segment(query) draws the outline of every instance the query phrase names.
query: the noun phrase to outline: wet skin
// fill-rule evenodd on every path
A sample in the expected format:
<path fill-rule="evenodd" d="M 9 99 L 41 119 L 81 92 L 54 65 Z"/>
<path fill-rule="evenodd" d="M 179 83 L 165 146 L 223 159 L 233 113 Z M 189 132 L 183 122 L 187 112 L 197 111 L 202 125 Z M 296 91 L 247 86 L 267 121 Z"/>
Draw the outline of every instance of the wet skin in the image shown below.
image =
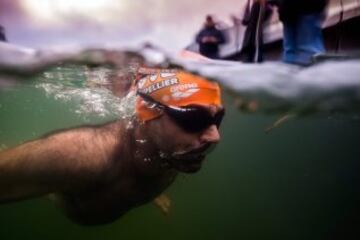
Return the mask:
<path fill-rule="evenodd" d="M 100 126 L 89 126 L 66 130 L 51 134 L 43 138 L 23 144 L 17 147 L 0 152 L 0 202 L 7 202 L 50 194 L 52 199 L 60 206 L 71 219 L 81 224 L 91 225 L 108 223 L 114 221 L 129 210 L 152 200 L 166 189 L 175 179 L 178 172 L 184 172 L 191 173 L 199 170 L 205 157 L 205 151 L 220 140 L 219 130 L 213 125 L 198 133 L 187 133 L 177 126 L 167 115 L 163 114 L 157 119 L 141 124 L 134 119 L 132 128 L 128 128 L 128 122 L 118 121 Z M 214 106 L 203 106 L 214 115 L 219 109 Z"/>

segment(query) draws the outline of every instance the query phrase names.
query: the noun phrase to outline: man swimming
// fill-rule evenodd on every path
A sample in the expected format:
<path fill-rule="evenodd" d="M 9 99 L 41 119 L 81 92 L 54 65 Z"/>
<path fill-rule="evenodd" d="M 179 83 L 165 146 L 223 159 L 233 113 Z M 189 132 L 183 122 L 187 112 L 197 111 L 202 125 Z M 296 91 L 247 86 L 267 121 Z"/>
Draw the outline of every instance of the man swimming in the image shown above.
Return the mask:
<path fill-rule="evenodd" d="M 161 70 L 155 69 L 146 74 L 137 83 L 135 90 L 136 94 L 135 115 L 132 120 L 118 120 L 107 124 L 95 126 L 85 126 L 56 132 L 39 139 L 25 143 L 16 147 L 0 152 L 0 202 L 8 202 L 51 194 L 55 197 L 57 205 L 61 207 L 69 218 L 81 224 L 93 225 L 112 222 L 131 209 L 151 201 L 165 190 L 175 179 L 178 172 L 192 173 L 199 170 L 208 150 L 220 140 L 219 127 L 224 113 L 224 109 L 221 102 L 220 89 L 217 84 L 197 76 L 177 70 Z"/>

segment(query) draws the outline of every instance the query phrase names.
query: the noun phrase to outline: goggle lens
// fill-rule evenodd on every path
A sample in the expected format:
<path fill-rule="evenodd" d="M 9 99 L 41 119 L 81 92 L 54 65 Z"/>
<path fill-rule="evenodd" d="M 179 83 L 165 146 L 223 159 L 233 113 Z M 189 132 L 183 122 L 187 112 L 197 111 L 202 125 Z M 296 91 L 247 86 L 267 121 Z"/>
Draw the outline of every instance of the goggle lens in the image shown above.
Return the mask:
<path fill-rule="evenodd" d="M 226 110 L 224 108 L 220 110 L 213 116 L 211 115 L 209 111 L 204 108 L 197 106 L 175 107 L 165 105 L 155 100 L 148 95 L 140 92 L 136 93 L 146 101 L 154 104 L 158 107 L 164 110 L 167 115 L 180 127 L 185 131 L 191 133 L 200 132 L 204 130 L 210 126 L 214 124 L 218 128 L 219 128 Z"/>
<path fill-rule="evenodd" d="M 199 107 L 192 106 L 188 107 L 176 108 L 168 107 L 164 109 L 168 116 L 172 118 L 182 129 L 188 132 L 200 132 L 204 130 L 210 126 L 214 124 L 218 128 L 219 128 L 224 115 L 224 109 L 222 109 L 213 116 L 206 109 Z"/>

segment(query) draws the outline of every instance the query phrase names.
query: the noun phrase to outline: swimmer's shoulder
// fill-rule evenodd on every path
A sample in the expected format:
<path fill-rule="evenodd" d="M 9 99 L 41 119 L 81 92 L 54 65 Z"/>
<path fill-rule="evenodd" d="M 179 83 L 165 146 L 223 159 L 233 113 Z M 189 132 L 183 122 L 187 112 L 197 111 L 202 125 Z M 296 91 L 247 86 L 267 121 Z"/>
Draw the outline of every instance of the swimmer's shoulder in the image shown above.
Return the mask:
<path fill-rule="evenodd" d="M 89 125 L 55 131 L 46 135 L 42 139 L 46 144 L 49 151 L 57 155 L 65 161 L 74 163 L 71 165 L 74 169 L 78 168 L 80 173 L 82 171 L 87 174 L 93 174 L 95 178 L 100 178 L 108 173 L 114 166 L 114 158 L 121 154 L 119 152 L 121 149 L 121 139 L 117 135 L 121 135 L 121 131 L 116 129 L 114 127 L 110 128 L 108 123 L 100 126 L 94 125 Z"/>

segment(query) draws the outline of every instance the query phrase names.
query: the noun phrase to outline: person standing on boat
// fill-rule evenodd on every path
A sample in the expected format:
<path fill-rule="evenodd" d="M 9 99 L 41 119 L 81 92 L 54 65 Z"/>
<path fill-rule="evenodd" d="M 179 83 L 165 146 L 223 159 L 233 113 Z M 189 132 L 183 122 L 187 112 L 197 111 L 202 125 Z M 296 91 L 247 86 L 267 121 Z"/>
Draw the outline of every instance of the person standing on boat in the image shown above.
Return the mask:
<path fill-rule="evenodd" d="M 5 33 L 5 28 L 4 27 L 0 25 L 0 41 L 5 42 L 7 41 Z"/>
<path fill-rule="evenodd" d="M 272 11 L 268 4 L 267 4 L 266 0 L 248 0 L 246 5 L 242 22 L 243 25 L 246 26 L 246 29 L 243 42 L 242 52 L 245 56 L 245 62 L 263 62 L 263 27 L 264 23 L 269 16 Z"/>
<path fill-rule="evenodd" d="M 214 59 L 218 59 L 220 58 L 219 53 L 219 45 L 224 44 L 226 40 L 224 35 L 220 30 L 216 28 L 216 25 L 212 17 L 213 16 L 208 15 L 205 22 L 204 27 L 197 35 L 196 37 L 196 41 L 199 45 L 199 50 L 200 54 L 206 57 Z"/>
<path fill-rule="evenodd" d="M 322 24 L 325 17 L 324 11 L 329 0 L 274 0 L 279 9 L 280 20 L 282 21 L 284 29 L 283 32 L 284 36 L 283 41 L 283 61 L 287 63 L 302 65 L 308 65 L 312 63 L 312 57 L 316 54 L 324 53 L 325 51 L 324 43 L 322 33 Z"/>

